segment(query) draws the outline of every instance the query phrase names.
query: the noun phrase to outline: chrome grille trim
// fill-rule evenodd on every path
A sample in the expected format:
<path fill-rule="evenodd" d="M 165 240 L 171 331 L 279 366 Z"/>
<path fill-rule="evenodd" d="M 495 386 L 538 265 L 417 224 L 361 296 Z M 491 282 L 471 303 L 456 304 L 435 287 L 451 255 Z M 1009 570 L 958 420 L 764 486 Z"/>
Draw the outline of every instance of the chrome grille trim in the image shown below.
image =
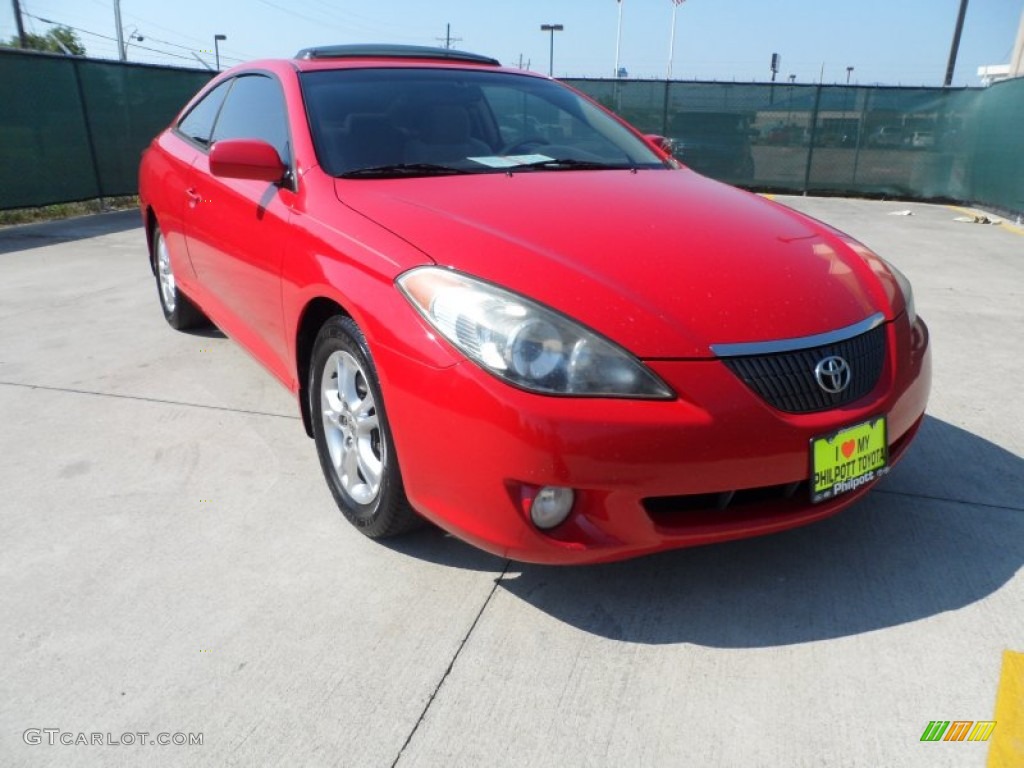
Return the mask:
<path fill-rule="evenodd" d="M 872 330 L 884 322 L 884 313 L 878 312 L 864 320 L 843 328 L 820 334 L 795 338 L 761 342 L 747 342 L 710 345 L 712 352 L 719 358 L 774 354 L 823 346 L 841 342 Z"/>

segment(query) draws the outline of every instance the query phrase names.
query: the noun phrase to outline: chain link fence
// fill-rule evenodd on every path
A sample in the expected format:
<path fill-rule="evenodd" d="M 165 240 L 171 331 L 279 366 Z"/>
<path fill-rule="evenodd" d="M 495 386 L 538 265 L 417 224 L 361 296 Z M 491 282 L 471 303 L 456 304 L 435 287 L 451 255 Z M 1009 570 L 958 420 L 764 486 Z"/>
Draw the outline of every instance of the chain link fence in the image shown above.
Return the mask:
<path fill-rule="evenodd" d="M 985 89 L 825 86 L 786 83 L 756 84 L 575 79 L 566 81 L 645 131 L 672 138 L 678 158 L 700 173 L 750 189 L 796 193 L 857 195 L 973 201 L 1015 211 L 1024 211 L 1024 79 L 1004 82 Z"/>
<path fill-rule="evenodd" d="M 132 65 L 0 48 L 0 209 L 19 208 L 136 193 L 139 156 L 154 136 L 164 128 L 192 95 L 212 77 L 210 72 L 145 65 Z"/>
<path fill-rule="evenodd" d="M 1011 211 L 1024 212 L 1024 79 L 1011 80 L 982 89 L 825 86 L 787 83 L 747 84 L 589 79 L 566 80 L 644 131 L 673 138 L 678 157 L 695 170 L 726 182 L 756 190 L 972 201 Z M 135 193 L 140 152 L 212 75 L 206 71 L 111 62 L 0 49 L 0 147 L 0 210 Z"/>

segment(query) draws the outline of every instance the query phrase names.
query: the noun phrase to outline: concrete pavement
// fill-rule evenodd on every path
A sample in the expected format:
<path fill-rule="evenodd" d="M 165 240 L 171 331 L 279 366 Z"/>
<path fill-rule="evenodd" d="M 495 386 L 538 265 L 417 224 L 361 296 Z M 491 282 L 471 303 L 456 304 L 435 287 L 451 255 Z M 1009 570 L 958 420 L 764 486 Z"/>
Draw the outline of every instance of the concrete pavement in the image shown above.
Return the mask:
<path fill-rule="evenodd" d="M 386 546 L 360 537 L 337 513 L 289 394 L 234 344 L 214 331 L 200 335 L 174 333 L 162 319 L 135 212 L 0 230 L 0 659 L 0 766 L 238 765 L 279 766 L 984 766 L 988 743 L 920 743 L 929 720 L 992 720 L 1003 650 L 1024 650 L 1024 409 L 1018 393 L 1024 377 L 1024 237 L 1007 228 L 959 223 L 947 206 L 780 197 L 783 202 L 846 230 L 898 265 L 915 283 L 917 307 L 933 331 L 935 374 L 930 417 L 909 456 L 865 502 L 827 522 L 776 536 L 590 568 L 529 567 L 492 558 L 430 528 Z M 28 728 L 107 736 L 148 732 L 143 744 L 99 745 L 25 744 Z M 203 745 L 149 745 L 159 733 L 202 734 Z"/>

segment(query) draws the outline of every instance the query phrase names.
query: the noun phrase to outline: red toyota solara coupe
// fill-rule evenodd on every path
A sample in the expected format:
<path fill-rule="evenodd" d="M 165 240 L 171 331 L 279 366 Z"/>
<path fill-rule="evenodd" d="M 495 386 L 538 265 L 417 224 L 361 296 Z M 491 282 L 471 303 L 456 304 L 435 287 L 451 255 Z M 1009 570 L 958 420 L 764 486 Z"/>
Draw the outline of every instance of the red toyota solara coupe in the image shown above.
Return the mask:
<path fill-rule="evenodd" d="M 902 457 L 922 421 L 931 382 L 927 327 L 915 313 L 910 284 L 897 269 L 847 235 L 765 199 L 703 177 L 671 160 L 656 137 L 645 137 L 598 105 L 559 82 L 464 52 L 402 46 L 342 46 L 303 50 L 292 60 L 262 60 L 217 75 L 146 150 L 140 172 L 140 202 L 162 309 L 170 325 L 179 330 L 211 321 L 250 352 L 296 395 L 306 431 L 313 437 L 328 486 L 346 519 L 370 538 L 396 535 L 425 518 L 478 547 L 516 560 L 547 563 L 597 562 L 775 532 L 828 517 L 861 497 Z"/>

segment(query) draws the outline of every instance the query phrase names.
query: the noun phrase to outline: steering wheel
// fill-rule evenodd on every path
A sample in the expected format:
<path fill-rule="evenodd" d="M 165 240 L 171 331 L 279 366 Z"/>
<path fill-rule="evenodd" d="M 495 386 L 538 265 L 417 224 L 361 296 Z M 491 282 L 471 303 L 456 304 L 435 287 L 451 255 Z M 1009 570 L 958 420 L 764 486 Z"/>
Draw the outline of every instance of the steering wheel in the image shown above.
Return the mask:
<path fill-rule="evenodd" d="M 502 153 L 506 155 L 513 155 L 526 153 L 529 150 L 544 145 L 550 144 L 549 140 L 541 136 L 532 136 L 518 141 L 502 149 Z"/>

